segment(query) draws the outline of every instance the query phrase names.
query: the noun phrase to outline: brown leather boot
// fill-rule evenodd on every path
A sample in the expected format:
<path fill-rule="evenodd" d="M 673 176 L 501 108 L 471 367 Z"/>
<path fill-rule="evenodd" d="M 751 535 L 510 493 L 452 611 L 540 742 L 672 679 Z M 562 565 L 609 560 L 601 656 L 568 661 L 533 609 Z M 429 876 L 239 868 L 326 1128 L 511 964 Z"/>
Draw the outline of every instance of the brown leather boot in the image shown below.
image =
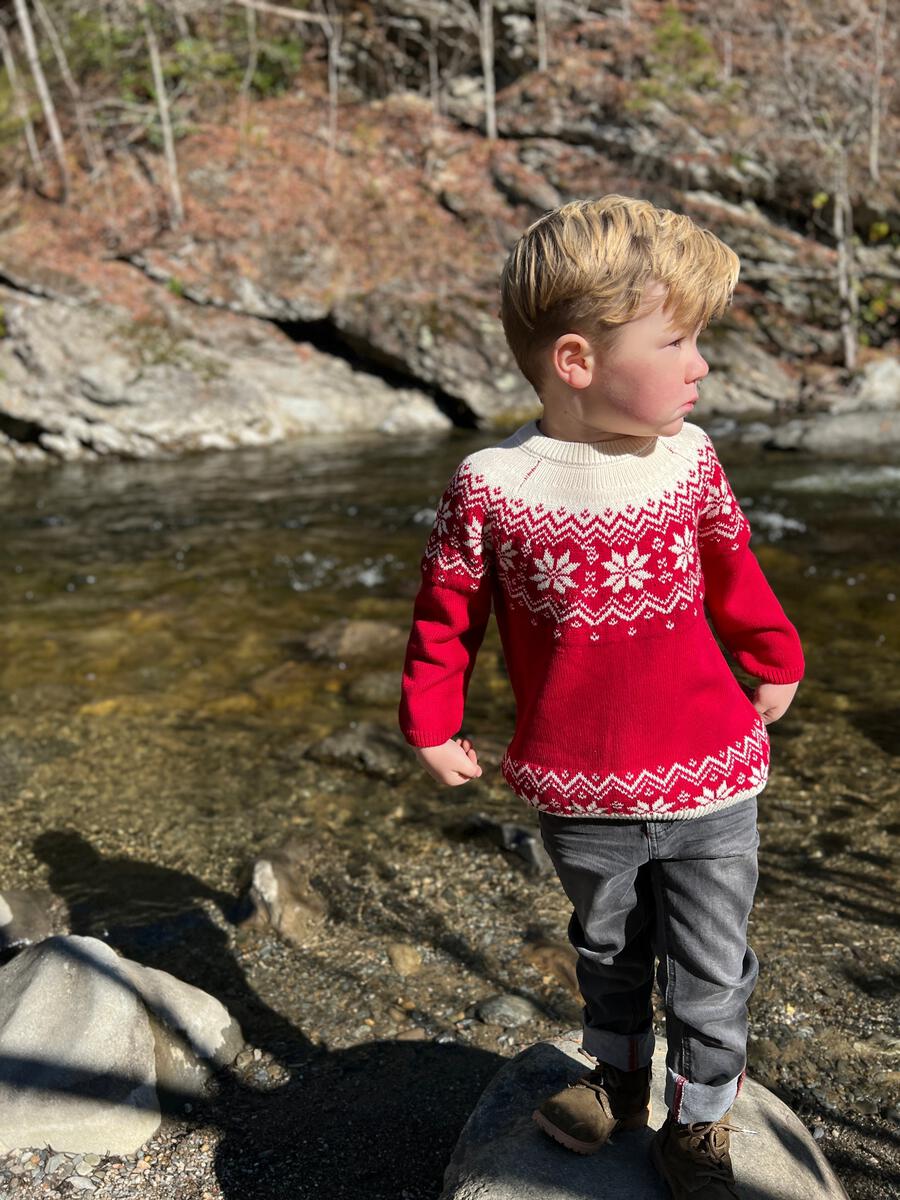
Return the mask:
<path fill-rule="evenodd" d="M 674 1121 L 670 1112 L 659 1131 L 655 1134 L 650 1146 L 651 1161 L 670 1188 L 673 1200 L 733 1200 L 740 1196 L 736 1188 L 730 1155 L 730 1131 L 743 1131 L 729 1123 L 732 1114 L 730 1109 L 723 1117 L 716 1121 L 679 1124 Z"/>
<path fill-rule="evenodd" d="M 599 1061 L 593 1070 L 543 1102 L 533 1113 L 533 1120 L 549 1135 L 564 1146 L 578 1153 L 591 1154 L 600 1149 L 617 1130 L 630 1130 L 646 1127 L 650 1118 L 650 1065 L 630 1072 Z"/>

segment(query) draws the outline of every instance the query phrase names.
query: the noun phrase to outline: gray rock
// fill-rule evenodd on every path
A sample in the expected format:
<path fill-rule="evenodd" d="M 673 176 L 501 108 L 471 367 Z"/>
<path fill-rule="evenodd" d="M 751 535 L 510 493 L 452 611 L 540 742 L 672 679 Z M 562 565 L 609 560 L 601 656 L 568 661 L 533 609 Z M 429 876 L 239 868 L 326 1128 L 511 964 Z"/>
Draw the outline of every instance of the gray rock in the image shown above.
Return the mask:
<path fill-rule="evenodd" d="M 324 764 L 357 769 L 386 780 L 395 780 L 411 774 L 413 765 L 408 746 L 399 731 L 371 721 L 358 721 L 328 735 L 310 746 L 306 752 L 306 757 Z"/>
<path fill-rule="evenodd" d="M 491 1081 L 464 1127 L 445 1172 L 441 1200 L 610 1200 L 624 1196 L 631 1200 L 666 1200 L 668 1192 L 646 1155 L 652 1133 L 664 1121 L 663 1085 L 665 1074 L 665 1046 L 658 1042 L 654 1061 L 651 1128 L 614 1137 L 601 1153 L 590 1157 L 573 1154 L 551 1140 L 532 1122 L 531 1113 L 541 1100 L 588 1070 L 590 1064 L 578 1053 L 579 1031 L 549 1042 L 534 1044 L 505 1065 Z M 733 1109 L 733 1123 L 754 1133 L 732 1133 L 731 1155 L 741 1195 L 768 1200 L 848 1200 L 817 1144 L 794 1114 L 762 1086 L 747 1078 Z"/>
<path fill-rule="evenodd" d="M 900 411 L 900 364 L 893 358 L 886 357 L 873 360 L 867 363 L 860 373 L 852 389 L 833 402 L 830 411 L 837 413 L 856 411 Z"/>
<path fill-rule="evenodd" d="M 327 905 L 312 886 L 304 860 L 308 847 L 298 839 L 291 839 L 282 846 L 262 855 L 254 861 L 249 870 L 248 888 L 244 900 L 241 923 L 262 928 L 269 927 L 286 940 L 302 946 L 322 926 L 327 914 Z"/>
<path fill-rule="evenodd" d="M 243 1043 L 242 1032 L 218 1000 L 168 974 L 119 957 L 108 945 L 94 938 L 59 935 L 27 948 L 0 970 L 0 1101 L 0 1153 L 16 1147 L 52 1145 L 56 1151 L 132 1154 L 160 1125 L 160 1096 L 165 1092 L 195 1097 L 201 1093 L 212 1067 L 231 1063 Z"/>
<path fill-rule="evenodd" d="M 868 362 L 847 390 L 829 392 L 826 396 L 826 411 L 793 419 L 775 429 L 767 444 L 780 449 L 798 449 L 825 457 L 845 457 L 900 444 L 900 365 L 894 359 L 885 357 Z"/>
<path fill-rule="evenodd" d="M 52 924 L 49 909 L 52 898 L 49 892 L 41 892 L 34 890 L 5 890 L 0 895 L 0 950 L 7 950 L 41 941 L 52 933 Z"/>
<path fill-rule="evenodd" d="M 346 697 L 352 704 L 369 705 L 392 705 L 398 703 L 400 688 L 400 672 L 396 670 L 368 671 L 350 682 L 346 689 Z"/>
<path fill-rule="evenodd" d="M 797 449 L 826 458 L 841 458 L 900 445 L 900 411 L 853 411 L 837 414 L 820 414 L 812 418 L 791 420 L 775 430 L 767 445 L 780 449 Z"/>
<path fill-rule="evenodd" d="M 333 436 L 353 432 L 403 433 L 446 430 L 452 423 L 426 394 L 413 388 L 394 388 L 378 375 L 354 369 L 347 361 L 306 346 L 302 355 L 285 333 L 246 318 L 179 305 L 153 322 L 135 323 L 127 311 L 98 302 L 83 306 L 0 287 L 0 299 L 7 331 L 0 343 L 0 409 L 6 431 L 0 438 L 0 461 L 95 460 L 102 457 L 165 458 L 185 451 L 267 445 L 308 434 Z"/>
<path fill-rule="evenodd" d="M 541 1014 L 537 1005 L 526 998 L 513 994 L 491 996 L 476 1006 L 476 1016 L 485 1024 L 498 1025 L 508 1028 L 521 1026 Z"/>
<path fill-rule="evenodd" d="M 408 632 L 389 622 L 370 619 L 339 618 L 309 633 L 298 636 L 295 643 L 313 658 L 349 662 L 363 662 L 381 658 L 393 658 L 405 648 Z M 395 685 L 399 696 L 400 678 L 395 675 Z"/>
<path fill-rule="evenodd" d="M 536 871 L 542 873 L 552 873 L 553 868 L 552 862 L 541 840 L 535 834 L 533 830 L 515 823 L 498 821 L 482 813 L 475 813 L 468 818 L 464 827 L 465 832 L 484 833 L 495 845 L 518 855 Z"/>

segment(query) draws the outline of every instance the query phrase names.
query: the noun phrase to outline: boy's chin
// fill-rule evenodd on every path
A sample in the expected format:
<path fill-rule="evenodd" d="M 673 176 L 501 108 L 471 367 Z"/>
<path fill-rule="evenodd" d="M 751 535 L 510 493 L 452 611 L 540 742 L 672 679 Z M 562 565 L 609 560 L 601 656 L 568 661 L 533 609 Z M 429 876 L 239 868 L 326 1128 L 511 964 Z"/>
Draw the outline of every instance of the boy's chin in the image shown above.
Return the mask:
<path fill-rule="evenodd" d="M 678 433 L 682 429 L 684 422 L 689 414 L 680 414 L 674 418 L 660 429 L 660 436 L 673 436 Z"/>

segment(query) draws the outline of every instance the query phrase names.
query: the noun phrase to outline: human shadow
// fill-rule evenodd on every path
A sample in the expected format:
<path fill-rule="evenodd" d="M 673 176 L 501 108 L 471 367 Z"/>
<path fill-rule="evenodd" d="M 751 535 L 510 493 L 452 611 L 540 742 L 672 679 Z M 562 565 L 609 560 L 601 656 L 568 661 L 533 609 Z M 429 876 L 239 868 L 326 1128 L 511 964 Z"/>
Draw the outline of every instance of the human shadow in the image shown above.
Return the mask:
<path fill-rule="evenodd" d="M 208 913 L 209 901 L 226 917 L 236 913 L 236 898 L 185 872 L 125 857 L 103 855 L 78 832 L 59 830 L 42 834 L 34 841 L 34 853 L 49 866 L 49 887 L 68 904 L 72 933 L 98 937 L 131 959 L 163 970 L 217 997 L 239 1022 L 248 1043 L 272 1054 L 287 1069 L 286 1081 L 276 1086 L 254 1083 L 232 1068 L 215 1073 L 215 1087 L 203 1101 L 174 1092 L 159 1095 L 161 1111 L 187 1125 L 213 1129 L 217 1136 L 215 1168 L 223 1194 L 231 1200 L 319 1197 L 377 1200 L 435 1197 L 440 1193 L 444 1166 L 480 1092 L 505 1059 L 453 1039 L 420 1042 L 380 1041 L 335 1051 L 314 1044 L 304 1032 L 264 1002 L 254 990 L 229 945 L 227 934 Z M 28 1079 L 39 1066 L 45 1079 L 51 1063 L 26 1064 L 0 1058 L 0 1081 Z M 96 1086 L 77 1075 L 59 1075 L 59 1089 L 79 1095 Z M 365 998 L 365 982 L 346 971 L 346 984 Z M 125 1093 L 131 1081 L 120 1080 Z"/>
<path fill-rule="evenodd" d="M 286 1053 L 309 1048 L 311 1043 L 288 1021 L 260 999 L 231 950 L 226 929 L 214 921 L 202 902 L 211 900 L 226 920 L 233 916 L 236 900 L 231 894 L 214 888 L 190 873 L 126 857 L 105 856 L 77 831 L 55 830 L 40 834 L 33 842 L 34 854 L 49 867 L 48 887 L 68 905 L 70 932 L 79 935 L 98 937 L 120 953 L 145 965 L 165 970 L 177 978 L 215 996 L 226 1006 L 253 1044 L 283 1061 Z"/>

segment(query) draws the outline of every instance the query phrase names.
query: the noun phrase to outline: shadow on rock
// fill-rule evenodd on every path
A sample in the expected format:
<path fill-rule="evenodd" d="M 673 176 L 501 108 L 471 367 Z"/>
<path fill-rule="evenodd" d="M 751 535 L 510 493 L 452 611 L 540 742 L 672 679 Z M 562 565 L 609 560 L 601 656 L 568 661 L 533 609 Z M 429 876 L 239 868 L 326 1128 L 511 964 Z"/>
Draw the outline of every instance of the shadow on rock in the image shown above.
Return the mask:
<path fill-rule="evenodd" d="M 68 904 L 71 933 L 101 938 L 122 954 L 146 966 L 156 967 L 216 997 L 239 1023 L 247 1040 L 279 1059 L 296 1054 L 299 1047 L 309 1048 L 311 1043 L 299 1030 L 261 1000 L 248 981 L 231 948 L 228 926 L 218 924 L 203 905 L 211 901 L 227 921 L 235 912 L 235 898 L 229 893 L 215 889 L 189 873 L 125 857 L 105 857 L 82 836 L 74 831 L 50 831 L 34 839 L 34 854 L 50 867 L 48 887 Z"/>
<path fill-rule="evenodd" d="M 72 933 L 99 937 L 130 958 L 165 971 L 217 997 L 239 1022 L 248 1042 L 271 1053 L 288 1070 L 287 1082 L 267 1090 L 255 1087 L 245 1071 L 233 1067 L 216 1073 L 216 1094 L 186 1113 L 178 1095 L 161 1096 L 163 1109 L 184 1124 L 219 1130 L 215 1167 L 223 1194 L 230 1200 L 290 1200 L 327 1196 L 332 1200 L 392 1200 L 438 1196 L 445 1168 L 460 1132 L 484 1087 L 506 1060 L 502 1056 L 455 1042 L 376 1042 L 333 1052 L 318 1046 L 256 995 L 230 948 L 228 935 L 203 907 L 210 901 L 228 918 L 236 912 L 235 899 L 187 873 L 122 857 L 105 857 L 76 832 L 56 831 L 43 834 L 34 843 L 35 854 L 50 867 L 49 887 L 68 903 Z"/>

